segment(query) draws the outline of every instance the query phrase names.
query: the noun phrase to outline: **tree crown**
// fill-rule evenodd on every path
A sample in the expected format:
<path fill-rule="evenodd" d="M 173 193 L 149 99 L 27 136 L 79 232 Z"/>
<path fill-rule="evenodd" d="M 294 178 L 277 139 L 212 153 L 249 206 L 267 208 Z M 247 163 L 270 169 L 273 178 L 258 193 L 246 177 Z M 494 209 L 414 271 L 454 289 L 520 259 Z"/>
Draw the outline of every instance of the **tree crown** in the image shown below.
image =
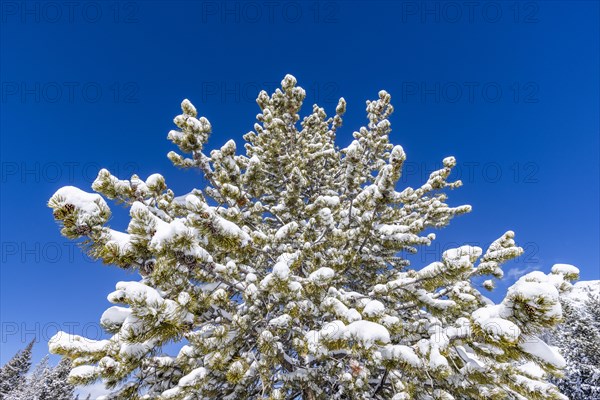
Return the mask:
<path fill-rule="evenodd" d="M 436 239 L 430 229 L 445 227 L 454 216 L 471 211 L 470 205 L 448 206 L 446 190 L 460 187 L 461 181 L 447 181 L 456 162 L 452 156 L 419 187 L 396 190 L 406 156 L 403 147 L 389 143 L 391 96 L 385 90 L 366 105 L 368 124 L 353 133 L 354 140 L 345 148 L 336 146 L 336 131 L 341 127 L 347 103 L 341 98 L 332 117 L 316 104 L 309 115 L 301 119 L 299 113 L 306 93 L 289 74 L 271 96 L 262 90 L 257 99 L 260 110 L 254 130 L 244 135 L 244 154 L 239 154 L 234 140 L 208 153 L 204 151 L 212 126 L 187 99 L 181 103 L 182 113 L 173 120 L 178 128 L 167 135 L 180 151 L 167 154 L 177 167 L 201 169 L 208 186 L 177 197 L 159 174 L 122 180 L 102 169 L 93 185 L 96 195 L 68 186 L 57 191 L 48 202 L 66 237 L 83 240 L 88 252 L 106 263 L 140 271 L 141 281 L 119 283 L 107 299 L 116 304 L 104 313 L 100 322 L 112 338 L 96 341 L 60 333 L 51 340 L 51 351 L 70 357 L 76 366 L 70 376 L 75 383 L 89 383 L 101 377 L 109 387 L 119 387 L 117 396 L 172 399 L 218 398 L 340 398 L 448 399 L 457 398 L 503 399 L 507 398 L 550 399 L 565 398 L 546 379 L 565 365 L 561 356 L 537 337 L 541 330 L 561 320 L 559 296 L 579 274 L 575 267 L 555 267 L 551 274 L 529 273 L 511 287 L 502 303 L 492 304 L 477 288 L 474 280 L 484 276 L 502 278 L 501 265 L 524 251 L 514 243 L 514 232 L 506 232 L 486 250 L 471 245 L 445 251 L 439 261 L 423 266 L 412 266 L 405 257 Z M 131 219 L 126 233 L 109 228 L 110 208 L 102 196 L 128 205 Z M 183 344 L 177 355 L 161 354 L 163 346 L 172 341 Z M 492 279 L 484 285 L 493 288 Z"/>

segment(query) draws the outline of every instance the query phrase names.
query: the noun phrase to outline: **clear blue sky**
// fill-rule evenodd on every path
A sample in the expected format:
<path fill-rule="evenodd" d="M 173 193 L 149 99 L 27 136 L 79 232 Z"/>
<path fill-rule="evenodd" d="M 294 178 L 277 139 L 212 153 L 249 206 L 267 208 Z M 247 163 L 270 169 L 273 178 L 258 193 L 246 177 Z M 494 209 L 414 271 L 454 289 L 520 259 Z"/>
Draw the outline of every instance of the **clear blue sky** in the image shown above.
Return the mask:
<path fill-rule="evenodd" d="M 209 149 L 251 131 L 258 108 L 253 100 L 261 87 L 272 90 L 287 72 L 295 75 L 308 92 L 306 112 L 315 100 L 331 113 L 340 95 L 348 101 L 348 114 L 338 140 L 341 147 L 349 143 L 352 132 L 365 123 L 365 100 L 375 98 L 380 88 L 391 92 L 396 111 L 392 118 L 392 142 L 402 144 L 409 157 L 403 183 L 417 185 L 447 155 L 457 157 L 464 186 L 450 194 L 449 204 L 472 203 L 473 213 L 455 219 L 450 227 L 438 232 L 437 245 L 413 259 L 416 267 L 432 262 L 443 249 L 467 242 L 484 246 L 511 228 L 527 253 L 505 269 L 511 271 L 499 286 L 497 299 L 520 271 L 547 270 L 556 262 L 573 263 L 581 269 L 583 279 L 599 279 L 599 6 L 597 1 L 489 2 L 365 2 L 327 1 L 302 3 L 294 1 L 254 2 L 177 1 L 119 2 L 1 2 L 1 246 L 1 364 L 35 335 L 41 340 L 34 352 L 36 360 L 48 351 L 45 342 L 58 328 L 99 338 L 97 321 L 109 304 L 105 299 L 118 280 L 137 280 L 137 276 L 87 260 L 72 243 L 62 238 L 45 201 L 62 185 L 74 185 L 88 190 L 99 168 L 106 167 L 124 179 L 137 172 L 142 178 L 159 171 L 178 194 L 202 184 L 199 174 L 175 170 L 165 156 L 174 147 L 165 139 L 183 98 L 189 98 L 214 127 Z M 126 210 L 114 206 L 113 227 L 124 229 Z"/>

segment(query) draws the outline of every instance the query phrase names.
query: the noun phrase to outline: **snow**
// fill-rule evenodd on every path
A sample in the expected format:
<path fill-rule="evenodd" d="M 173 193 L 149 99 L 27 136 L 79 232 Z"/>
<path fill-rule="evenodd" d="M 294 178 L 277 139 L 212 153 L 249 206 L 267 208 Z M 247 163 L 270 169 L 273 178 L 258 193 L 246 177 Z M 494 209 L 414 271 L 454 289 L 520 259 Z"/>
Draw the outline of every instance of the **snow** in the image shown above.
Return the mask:
<path fill-rule="evenodd" d="M 284 253 L 279 256 L 275 264 L 272 269 L 272 273 L 267 275 L 260 283 L 261 287 L 265 287 L 269 285 L 272 275 L 282 280 L 287 280 L 289 276 L 290 272 L 290 266 L 298 257 L 300 253 L 296 252 L 294 253 Z"/>
<path fill-rule="evenodd" d="M 348 319 L 347 316 L 349 310 L 348 307 L 339 300 L 335 298 L 331 297 L 328 297 L 324 299 L 323 303 L 322 303 L 325 308 L 332 308 L 335 313 L 338 317 Z"/>
<path fill-rule="evenodd" d="M 158 250 L 160 250 L 166 243 L 173 242 L 178 236 L 193 235 L 193 229 L 188 227 L 184 224 L 185 219 L 181 218 L 177 218 L 169 223 L 162 221 L 164 223 L 156 225 L 156 231 L 151 240 L 150 246 Z"/>
<path fill-rule="evenodd" d="M 118 326 L 122 325 L 126 318 L 131 315 L 131 310 L 132 309 L 118 306 L 112 306 L 105 311 L 102 315 L 100 321 L 102 326 L 109 327 L 114 326 Z"/>
<path fill-rule="evenodd" d="M 164 177 L 160 174 L 156 173 L 155 174 L 151 174 L 146 180 L 145 182 L 148 187 L 153 188 L 158 186 L 159 182 L 164 181 Z"/>
<path fill-rule="evenodd" d="M 406 225 L 379 224 L 375 224 L 377 225 L 374 225 L 374 230 L 375 230 L 382 235 L 391 236 L 401 233 L 400 234 L 408 232 L 410 228 Z"/>
<path fill-rule="evenodd" d="M 284 314 L 280 316 L 273 319 L 269 321 L 269 325 L 276 328 L 283 328 L 287 327 L 291 325 L 292 319 L 288 314 Z"/>
<path fill-rule="evenodd" d="M 184 254 L 192 256 L 195 258 L 200 261 L 207 262 L 213 262 L 213 259 L 211 255 L 205 249 L 194 243 L 189 250 L 186 250 Z"/>
<path fill-rule="evenodd" d="M 441 354 L 438 347 L 434 345 L 431 349 L 429 357 L 429 366 L 434 369 L 444 369 L 448 367 L 449 365 L 447 359 L 442 355 Z"/>
<path fill-rule="evenodd" d="M 343 321 L 337 320 L 332 321 L 332 322 L 325 324 L 319 332 L 319 338 L 326 340 L 338 340 L 343 338 L 346 332 L 346 326 Z"/>
<path fill-rule="evenodd" d="M 236 224 L 217 215 L 214 222 L 218 230 L 225 236 L 239 239 L 242 247 L 248 244 L 251 240 L 249 235 Z"/>
<path fill-rule="evenodd" d="M 94 215 L 98 215 L 102 208 L 108 208 L 107 204 L 99 194 L 89 193 L 73 186 L 65 186 L 56 191 L 53 197 L 62 197 L 64 200 L 63 204 L 72 204 L 78 209 L 88 214 Z"/>
<path fill-rule="evenodd" d="M 519 338 L 521 334 L 521 331 L 517 325 L 505 318 L 510 314 L 510 310 L 502 304 L 498 305 L 487 306 L 477 310 L 472 313 L 473 322 L 483 331 L 488 334 L 490 338 L 496 341 L 505 340 L 515 343 Z"/>
<path fill-rule="evenodd" d="M 77 213 L 77 218 L 76 225 L 95 224 L 99 222 L 105 222 L 110 215 L 110 210 L 104 199 L 98 194 L 86 192 L 72 186 L 65 186 L 55 192 L 51 199 L 51 206 L 55 209 L 60 208 L 68 204 L 74 206 Z"/>
<path fill-rule="evenodd" d="M 69 334 L 63 331 L 58 331 L 49 341 L 49 351 L 54 354 L 61 352 L 65 349 L 71 349 L 76 351 L 79 353 L 96 353 L 104 351 L 108 346 L 110 342 L 107 340 L 98 340 L 98 341 L 75 335 Z"/>
<path fill-rule="evenodd" d="M 203 366 L 198 368 L 194 369 L 189 373 L 181 378 L 180 379 L 177 386 L 167 390 L 163 391 L 161 398 L 165 398 L 167 399 L 177 397 L 179 396 L 183 388 L 197 385 L 205 378 L 208 372 Z"/>
<path fill-rule="evenodd" d="M 537 337 L 533 337 L 529 338 L 530 339 L 518 345 L 523 351 L 536 357 L 540 359 L 546 363 L 550 364 L 557 368 L 564 368 L 566 365 L 566 361 L 560 354 L 557 348 L 548 345 L 543 341 Z"/>
<path fill-rule="evenodd" d="M 399 323 L 400 321 L 401 320 L 397 317 L 393 316 L 384 316 L 381 318 L 381 322 L 388 327 L 390 327 Z"/>
<path fill-rule="evenodd" d="M 468 262 L 474 262 L 482 254 L 482 250 L 480 247 L 465 245 L 458 248 L 449 249 L 444 251 L 442 255 L 443 259 L 452 260 L 464 260 Z"/>
<path fill-rule="evenodd" d="M 467 346 L 456 345 L 454 347 L 460 358 L 466 363 L 466 367 L 468 371 L 474 371 L 485 372 L 486 367 L 484 362 L 474 353 L 472 349 Z"/>
<path fill-rule="evenodd" d="M 288 278 L 290 271 L 288 264 L 286 261 L 278 261 L 273 267 L 272 271 L 273 275 L 282 280 L 286 280 Z"/>
<path fill-rule="evenodd" d="M 350 322 L 361 320 L 362 318 L 361 314 L 355 309 L 353 308 L 349 308 L 345 314 L 345 318 Z"/>
<path fill-rule="evenodd" d="M 514 342 L 519 338 L 521 332 L 517 325 L 510 321 L 506 319 L 500 318 L 496 318 L 492 317 L 487 319 L 482 327 L 491 337 L 497 340 L 500 340 L 500 338 Z"/>
<path fill-rule="evenodd" d="M 321 195 L 315 200 L 315 204 L 331 208 L 334 208 L 340 204 L 340 200 L 338 196 L 325 196 Z"/>
<path fill-rule="evenodd" d="M 197 115 L 197 111 L 195 107 L 188 99 L 184 99 L 181 104 L 181 108 L 185 111 L 187 115 L 193 116 Z"/>
<path fill-rule="evenodd" d="M 395 360 L 400 361 L 409 365 L 415 368 L 421 367 L 422 363 L 420 359 L 413 349 L 405 345 L 387 345 L 381 350 L 382 358 L 385 360 Z"/>
<path fill-rule="evenodd" d="M 563 264 L 559 263 L 553 265 L 551 271 L 552 273 L 557 274 L 570 275 L 575 276 L 579 276 L 579 272 L 580 272 L 578 268 L 572 265 L 568 264 Z"/>
<path fill-rule="evenodd" d="M 377 342 L 384 343 L 390 343 L 390 335 L 387 329 L 383 326 L 374 322 L 363 320 L 359 320 L 349 324 L 346 329 L 346 337 L 353 339 L 360 343 L 367 348 L 370 347 Z"/>
<path fill-rule="evenodd" d="M 119 350 L 119 356 L 126 359 L 133 359 L 138 360 L 142 358 L 148 354 L 156 345 L 158 341 L 153 339 L 140 343 L 122 343 Z"/>
<path fill-rule="evenodd" d="M 292 292 L 298 292 L 302 289 L 302 285 L 300 282 L 294 281 L 290 281 L 288 284 L 288 289 Z"/>
<path fill-rule="evenodd" d="M 334 270 L 328 267 L 322 267 L 317 270 L 313 272 L 309 275 L 308 280 L 314 283 L 325 283 L 331 280 L 335 275 L 335 274 Z"/>
<path fill-rule="evenodd" d="M 178 294 L 177 301 L 180 304 L 184 306 L 188 304 L 191 300 L 191 297 L 189 293 L 187 292 L 182 292 Z"/>
<path fill-rule="evenodd" d="M 194 211 L 201 210 L 209 215 L 210 222 L 217 233 L 226 237 L 236 239 L 239 241 L 242 248 L 251 242 L 250 236 L 236 224 L 226 219 L 214 212 L 214 210 L 206 204 L 201 201 L 196 195 L 188 195 L 185 199 L 189 208 Z"/>
<path fill-rule="evenodd" d="M 181 393 L 181 387 L 177 386 L 174 386 L 176 387 L 164 391 L 163 393 L 162 391 L 162 398 L 167 399 L 171 399 L 180 395 L 178 394 Z"/>
<path fill-rule="evenodd" d="M 443 262 L 435 261 L 424 267 L 418 271 L 419 278 L 423 279 L 424 278 L 428 278 L 433 277 L 439 274 L 443 270 L 444 266 Z M 400 287 L 412 283 L 417 280 L 414 278 L 406 278 L 408 279 L 397 280 L 390 282 L 389 285 L 393 287 Z"/>
<path fill-rule="evenodd" d="M 532 361 L 529 361 L 517 367 L 520 371 L 521 371 L 529 376 L 539 379 L 543 379 L 546 374 L 542 368 L 537 364 Z"/>
<path fill-rule="evenodd" d="M 444 166 L 448 168 L 454 167 L 456 165 L 456 161 L 455 157 L 451 156 L 444 158 L 443 161 L 442 160 Z"/>
<path fill-rule="evenodd" d="M 570 292 L 565 294 L 565 298 L 577 304 L 583 304 L 589 299 L 589 294 L 596 295 L 596 296 L 600 295 L 600 280 L 593 280 L 589 281 L 579 281 L 574 284 Z"/>
<path fill-rule="evenodd" d="M 131 249 L 130 244 L 130 236 L 129 234 L 118 231 L 108 228 L 109 239 L 107 245 L 112 243 L 116 245 L 120 252 L 125 252 Z"/>
<path fill-rule="evenodd" d="M 278 229 L 278 230 L 275 234 L 275 239 L 281 241 L 286 240 L 284 239 L 289 239 L 289 236 L 295 232 L 298 228 L 298 224 L 295 222 L 291 222 L 287 224 Z"/>
<path fill-rule="evenodd" d="M 525 302 L 534 309 L 538 309 L 540 301 L 551 305 L 549 309 L 544 312 L 545 317 L 556 317 L 560 318 L 562 315 L 562 309 L 559 302 L 559 293 L 551 276 L 548 276 L 539 271 L 534 271 L 522 277 L 512 286 L 507 290 L 507 298 L 509 301 L 505 304 L 510 307 L 512 301 L 517 300 Z"/>
<path fill-rule="evenodd" d="M 160 303 L 164 300 L 160 294 L 155 289 L 140 282 L 129 282 L 121 281 L 116 284 L 116 291 L 112 292 L 108 297 L 108 300 L 113 303 L 118 303 L 123 302 L 122 299 L 127 299 L 132 302 L 143 302 L 149 304 L 156 304 Z"/>
<path fill-rule="evenodd" d="M 257 293 L 258 291 L 258 287 L 257 289 L 256 285 L 251 283 L 251 284 L 248 285 L 245 290 L 245 295 L 249 297 L 251 297 Z"/>
<path fill-rule="evenodd" d="M 363 310 L 363 314 L 367 316 L 372 317 L 380 315 L 384 313 L 385 307 L 381 302 L 376 300 L 372 300 L 367 304 Z"/>
<path fill-rule="evenodd" d="M 192 386 L 196 384 L 201 380 L 205 378 L 208 372 L 204 367 L 200 367 L 193 370 L 188 374 L 184 376 L 180 379 L 178 384 L 183 387 L 188 386 Z"/>
<path fill-rule="evenodd" d="M 378 101 L 367 102 L 369 125 L 355 132 L 352 144 L 340 152 L 335 142 L 335 126 L 341 126 L 341 115 L 329 118 L 319 106 L 300 124 L 298 108 L 302 102 L 294 77 L 285 77 L 284 90 L 271 97 L 261 91 L 259 121 L 246 136 L 245 155 L 236 156 L 234 140 L 207 156 L 204 149 L 210 125 L 187 100 L 176 122 L 181 131 L 168 134 L 187 156 L 172 155 L 175 164 L 203 169 L 210 183 L 179 198 L 169 190 L 157 198 L 152 191 L 165 187 L 161 174 L 121 181 L 102 170 L 96 187 L 110 196 L 139 199 L 131 207 L 130 234 L 107 228 L 96 215 L 110 215 L 102 196 L 67 187 L 57 191 L 51 206 L 73 204 L 79 217 L 101 233 L 99 245 L 111 244 L 104 252 L 114 259 L 114 245 L 124 251 L 132 240 L 137 251 L 119 255 L 120 264 L 157 262 L 153 275 L 143 272 L 141 282 L 119 282 L 108 299 L 123 306 L 110 307 L 101 315 L 101 324 L 114 335 L 109 340 L 95 341 L 64 334 L 51 339 L 50 350 L 74 358 L 76 373 L 87 379 L 101 375 L 115 385 L 129 384 L 139 371 L 146 377 L 139 398 L 241 398 L 257 387 L 262 397 L 280 397 L 319 380 L 315 396 L 372 398 L 384 367 L 390 367 L 381 396 L 406 399 L 413 395 L 448 399 L 466 392 L 490 399 L 506 388 L 516 391 L 515 398 L 528 398 L 527 387 L 543 390 L 549 365 L 565 365 L 555 349 L 532 337 L 561 317 L 559 295 L 572 287 L 566 280 L 579 271 L 572 265 L 555 264 L 550 277 L 538 272 L 526 275 L 510 288 L 501 304 L 495 305 L 479 293 L 481 280 L 501 276 L 500 264 L 519 254 L 510 231 L 494 242 L 476 267 L 483 249 L 466 245 L 444 251 L 441 260 L 413 267 L 404 256 L 435 240 L 431 230 L 445 226 L 454 215 L 470 210 L 470 206 L 448 207 L 444 189 L 460 185 L 446 180 L 456 161 L 452 156 L 443 160 L 444 168 L 432 172 L 424 185 L 395 192 L 406 153 L 389 142 L 389 93 L 382 91 Z M 584 286 L 575 285 L 569 296 L 582 299 Z M 182 346 L 176 357 L 168 357 L 174 341 Z M 236 383 L 230 373 L 244 375 L 244 379 Z M 280 365 L 286 359 L 294 368 Z"/>
<path fill-rule="evenodd" d="M 69 377 L 78 379 L 87 380 L 94 379 L 100 371 L 98 367 L 83 365 L 72 368 L 69 374 Z"/>
<path fill-rule="evenodd" d="M 263 341 L 267 342 L 271 342 L 273 339 L 273 335 L 270 331 L 266 330 L 264 330 L 260 333 L 260 337 Z"/>
<path fill-rule="evenodd" d="M 148 207 L 143 203 L 139 201 L 136 201 L 132 203 L 130 209 L 130 215 L 132 215 L 136 213 L 145 212 L 148 210 Z"/>

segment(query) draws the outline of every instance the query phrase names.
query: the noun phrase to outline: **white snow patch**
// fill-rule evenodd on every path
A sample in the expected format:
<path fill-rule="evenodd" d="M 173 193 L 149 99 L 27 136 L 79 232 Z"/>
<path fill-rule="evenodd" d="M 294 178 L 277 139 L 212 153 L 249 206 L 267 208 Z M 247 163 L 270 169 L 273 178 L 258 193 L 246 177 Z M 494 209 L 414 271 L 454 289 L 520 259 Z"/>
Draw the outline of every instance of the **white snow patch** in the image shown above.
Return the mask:
<path fill-rule="evenodd" d="M 102 326 L 107 327 L 118 326 L 122 325 L 126 318 L 131 315 L 131 309 L 123 307 L 117 306 L 112 306 L 105 311 L 102 315 L 100 321 Z"/>
<path fill-rule="evenodd" d="M 106 209 L 108 208 L 107 204 L 99 194 L 89 193 L 73 186 L 65 186 L 56 191 L 53 197 L 57 197 L 59 196 L 65 199 L 63 203 L 71 204 L 81 211 L 91 215 L 96 215 L 100 214 L 102 208 Z"/>
<path fill-rule="evenodd" d="M 372 300 L 367 304 L 363 310 L 363 314 L 364 314 L 370 317 L 377 316 L 383 314 L 383 313 L 385 309 L 384 305 L 380 301 L 374 300 Z"/>
<path fill-rule="evenodd" d="M 193 230 L 184 224 L 184 218 L 179 218 L 167 223 L 161 220 L 164 223 L 156 225 L 156 231 L 151 240 L 150 246 L 158 250 L 159 250 L 163 247 L 165 243 L 171 242 L 178 236 L 182 236 L 192 234 Z M 158 218 L 155 220 L 159 220 Z"/>
<path fill-rule="evenodd" d="M 291 325 L 292 319 L 288 314 L 284 314 L 280 316 L 275 318 L 274 318 L 269 321 L 269 325 L 278 328 L 283 328 L 287 327 Z"/>
<path fill-rule="evenodd" d="M 566 362 L 555 347 L 547 345 L 546 343 L 537 337 L 533 336 L 527 341 L 519 344 L 520 348 L 527 353 L 537 357 L 543 361 L 556 367 L 557 368 L 563 368 L 566 366 Z"/>
<path fill-rule="evenodd" d="M 335 276 L 335 274 L 334 270 L 328 267 L 321 267 L 309 275 L 308 280 L 314 283 L 325 283 L 330 280 Z"/>
<path fill-rule="evenodd" d="M 346 326 L 341 320 L 336 320 L 329 323 L 325 324 L 319 332 L 319 338 L 327 340 L 338 340 L 343 338 L 346 331 Z"/>
<path fill-rule="evenodd" d="M 552 267 L 551 272 L 555 274 L 572 275 L 576 275 L 578 276 L 580 272 L 578 268 L 572 265 L 568 264 L 564 264 L 558 263 L 559 264 L 554 264 Z"/>
<path fill-rule="evenodd" d="M 180 379 L 178 385 L 183 387 L 188 386 L 192 386 L 197 383 L 201 380 L 207 375 L 208 371 L 203 367 L 199 367 L 191 371 L 191 372 Z"/>
<path fill-rule="evenodd" d="M 91 366 L 87 365 L 83 365 L 72 368 L 69 374 L 69 377 L 73 378 L 89 380 L 90 379 L 94 379 L 100 371 L 98 367 Z"/>
<path fill-rule="evenodd" d="M 148 187 L 156 187 L 161 180 L 165 181 L 164 180 L 164 177 L 160 174 L 156 173 L 151 175 L 146 179 L 146 181 L 145 182 Z"/>
<path fill-rule="evenodd" d="M 390 343 L 390 335 L 387 329 L 383 326 L 374 322 L 364 320 L 360 320 L 351 323 L 347 326 L 346 337 L 356 340 L 366 347 L 370 347 L 377 342 L 386 343 Z"/>
<path fill-rule="evenodd" d="M 412 348 L 404 345 L 387 345 L 381 350 L 382 358 L 385 360 L 397 360 L 411 365 L 416 368 L 420 367 L 422 363 L 420 359 Z"/>

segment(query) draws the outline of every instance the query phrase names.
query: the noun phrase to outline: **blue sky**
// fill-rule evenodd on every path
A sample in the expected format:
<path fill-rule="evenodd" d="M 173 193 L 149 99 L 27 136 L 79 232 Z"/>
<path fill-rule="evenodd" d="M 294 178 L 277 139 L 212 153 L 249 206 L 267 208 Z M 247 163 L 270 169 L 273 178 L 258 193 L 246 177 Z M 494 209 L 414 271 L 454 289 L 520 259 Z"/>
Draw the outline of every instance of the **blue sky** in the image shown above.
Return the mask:
<path fill-rule="evenodd" d="M 497 299 L 518 274 L 535 269 L 547 271 L 556 261 L 578 265 L 583 279 L 599 279 L 599 3 L 594 1 L 500 2 L 357 2 L 328 1 L 218 2 L 214 1 L 82 2 L 3 2 L 1 6 L 1 228 L 2 262 L 0 272 L 1 364 L 36 335 L 35 361 L 47 352 L 46 341 L 59 328 L 99 339 L 98 318 L 109 305 L 105 297 L 119 280 L 136 280 L 136 275 L 89 261 L 72 243 L 62 238 L 45 201 L 61 186 L 74 185 L 88 190 L 101 166 L 125 179 L 135 172 L 143 178 L 154 172 L 162 173 L 175 193 L 184 193 L 203 184 L 199 173 L 174 169 L 165 154 L 174 147 L 165 139 L 182 99 L 189 98 L 214 127 L 208 148 L 214 148 L 251 130 L 258 110 L 254 100 L 261 87 L 272 91 L 288 72 L 308 91 L 306 113 L 315 101 L 332 113 L 339 97 L 344 96 L 349 104 L 344 126 L 338 136 L 340 147 L 348 145 L 352 132 L 366 122 L 364 104 L 382 88 L 390 92 L 396 111 L 392 117 L 392 142 L 401 144 L 409 156 L 402 183 L 415 186 L 448 155 L 456 156 L 464 186 L 450 193 L 449 204 L 472 204 L 473 213 L 456 218 L 451 226 L 439 232 L 436 245 L 412 259 L 416 267 L 434 261 L 444 249 L 466 243 L 485 246 L 511 228 L 526 254 L 506 267 L 508 277 L 499 284 Z M 126 228 L 126 210 L 114 205 L 113 227 Z"/>

